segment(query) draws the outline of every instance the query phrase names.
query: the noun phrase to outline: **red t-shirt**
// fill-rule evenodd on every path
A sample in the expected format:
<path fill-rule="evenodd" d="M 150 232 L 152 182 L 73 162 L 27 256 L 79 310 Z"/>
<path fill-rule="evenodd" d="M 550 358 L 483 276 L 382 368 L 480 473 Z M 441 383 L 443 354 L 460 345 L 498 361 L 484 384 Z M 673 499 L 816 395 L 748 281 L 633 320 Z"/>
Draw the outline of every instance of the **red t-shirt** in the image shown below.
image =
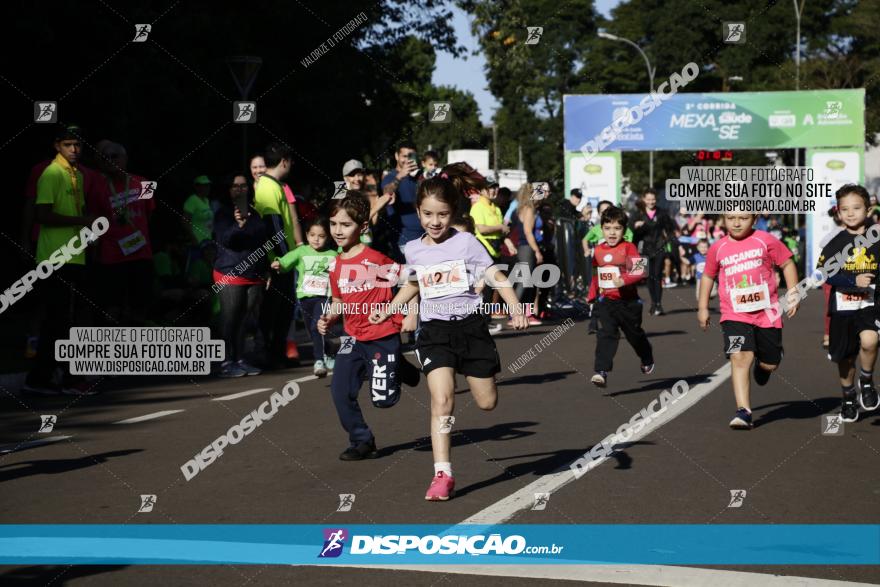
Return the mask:
<path fill-rule="evenodd" d="M 367 319 L 371 310 L 392 300 L 393 296 L 392 287 L 397 284 L 400 266 L 388 257 L 366 246 L 361 253 L 351 258 L 336 257 L 331 260 L 329 268 L 330 284 L 333 298 L 340 298 L 345 305 L 344 331 L 359 341 L 377 340 L 400 332 L 402 318 L 400 314 L 393 315 L 386 321 L 378 325 L 371 324 Z"/>
<path fill-rule="evenodd" d="M 99 259 L 102 264 L 112 264 L 136 260 L 147 260 L 152 258 L 148 220 L 156 205 L 155 198 L 139 199 L 143 177 L 131 174 L 127 194 L 121 194 L 125 189 L 125 179 L 113 182 L 112 193 L 108 177 L 102 174 L 95 174 L 92 190 L 86 192 L 87 205 L 90 214 L 107 217 L 110 222 L 109 230 L 99 240 Z M 122 217 L 127 217 L 129 222 L 123 223 L 119 222 Z"/>
<path fill-rule="evenodd" d="M 636 284 L 645 277 L 644 262 L 637 268 L 634 260 L 641 258 L 636 246 L 630 242 L 622 241 L 612 248 L 604 242 L 595 246 L 593 261 L 593 273 L 588 300 L 594 300 L 599 296 L 612 300 L 633 300 L 638 299 Z M 619 277 L 624 283 L 623 287 L 618 288 L 610 281 L 615 277 Z"/>

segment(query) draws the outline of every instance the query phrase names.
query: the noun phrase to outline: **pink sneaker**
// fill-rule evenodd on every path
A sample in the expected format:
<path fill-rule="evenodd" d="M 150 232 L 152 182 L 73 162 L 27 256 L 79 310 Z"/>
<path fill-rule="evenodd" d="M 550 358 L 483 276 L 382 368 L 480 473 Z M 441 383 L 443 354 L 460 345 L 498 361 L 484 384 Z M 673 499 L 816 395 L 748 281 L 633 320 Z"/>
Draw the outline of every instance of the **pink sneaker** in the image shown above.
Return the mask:
<path fill-rule="evenodd" d="M 429 501 L 447 501 L 454 493 L 454 478 L 447 476 L 444 472 L 439 472 L 434 477 L 426 494 L 425 499 Z"/>

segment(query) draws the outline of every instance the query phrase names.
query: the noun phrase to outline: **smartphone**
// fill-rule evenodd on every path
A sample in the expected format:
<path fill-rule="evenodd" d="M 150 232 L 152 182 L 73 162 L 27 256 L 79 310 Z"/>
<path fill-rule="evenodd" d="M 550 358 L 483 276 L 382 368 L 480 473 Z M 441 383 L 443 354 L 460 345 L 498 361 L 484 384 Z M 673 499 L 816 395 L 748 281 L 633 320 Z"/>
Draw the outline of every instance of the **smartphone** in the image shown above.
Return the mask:
<path fill-rule="evenodd" d="M 411 152 L 408 156 L 409 160 L 413 162 L 416 167 L 417 168 L 408 175 L 415 177 L 419 171 L 419 166 L 418 157 L 416 152 Z"/>
<path fill-rule="evenodd" d="M 247 217 L 248 213 L 248 209 L 249 203 L 247 191 L 239 194 L 235 195 L 233 199 L 234 206 L 239 210 L 240 214 L 243 218 Z"/>

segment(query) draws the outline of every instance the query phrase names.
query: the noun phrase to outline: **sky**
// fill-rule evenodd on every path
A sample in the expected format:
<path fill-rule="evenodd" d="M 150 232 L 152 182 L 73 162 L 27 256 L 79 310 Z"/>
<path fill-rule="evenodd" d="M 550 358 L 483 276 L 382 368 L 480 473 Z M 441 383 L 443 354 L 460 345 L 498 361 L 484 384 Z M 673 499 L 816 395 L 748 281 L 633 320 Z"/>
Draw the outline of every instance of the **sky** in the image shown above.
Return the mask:
<path fill-rule="evenodd" d="M 488 90 L 484 69 L 486 61 L 481 54 L 471 55 L 474 51 L 479 49 L 478 41 L 472 34 L 467 13 L 457 8 L 453 8 L 453 26 L 460 44 L 466 48 L 467 54 L 464 59 L 457 59 L 445 52 L 438 52 L 433 81 L 434 85 L 453 86 L 465 91 L 469 91 L 474 95 L 480 109 L 480 117 L 483 124 L 489 124 L 498 105 L 497 101 Z M 622 0 L 594 0 L 597 11 L 606 17 L 610 17 L 610 11 Z M 540 26 L 539 22 L 533 26 Z"/>

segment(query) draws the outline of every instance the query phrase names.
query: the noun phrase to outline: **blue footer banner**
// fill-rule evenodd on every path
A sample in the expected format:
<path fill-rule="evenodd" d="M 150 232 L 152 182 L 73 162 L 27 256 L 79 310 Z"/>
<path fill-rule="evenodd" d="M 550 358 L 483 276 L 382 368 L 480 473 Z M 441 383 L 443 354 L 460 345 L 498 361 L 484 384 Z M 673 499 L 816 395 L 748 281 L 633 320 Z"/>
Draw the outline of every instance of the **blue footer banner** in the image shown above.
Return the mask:
<path fill-rule="evenodd" d="M 366 564 L 643 564 L 740 565 L 880 565 L 880 525 L 501 525 L 495 526 L 457 525 L 176 525 L 0 525 L 0 564 Z"/>

